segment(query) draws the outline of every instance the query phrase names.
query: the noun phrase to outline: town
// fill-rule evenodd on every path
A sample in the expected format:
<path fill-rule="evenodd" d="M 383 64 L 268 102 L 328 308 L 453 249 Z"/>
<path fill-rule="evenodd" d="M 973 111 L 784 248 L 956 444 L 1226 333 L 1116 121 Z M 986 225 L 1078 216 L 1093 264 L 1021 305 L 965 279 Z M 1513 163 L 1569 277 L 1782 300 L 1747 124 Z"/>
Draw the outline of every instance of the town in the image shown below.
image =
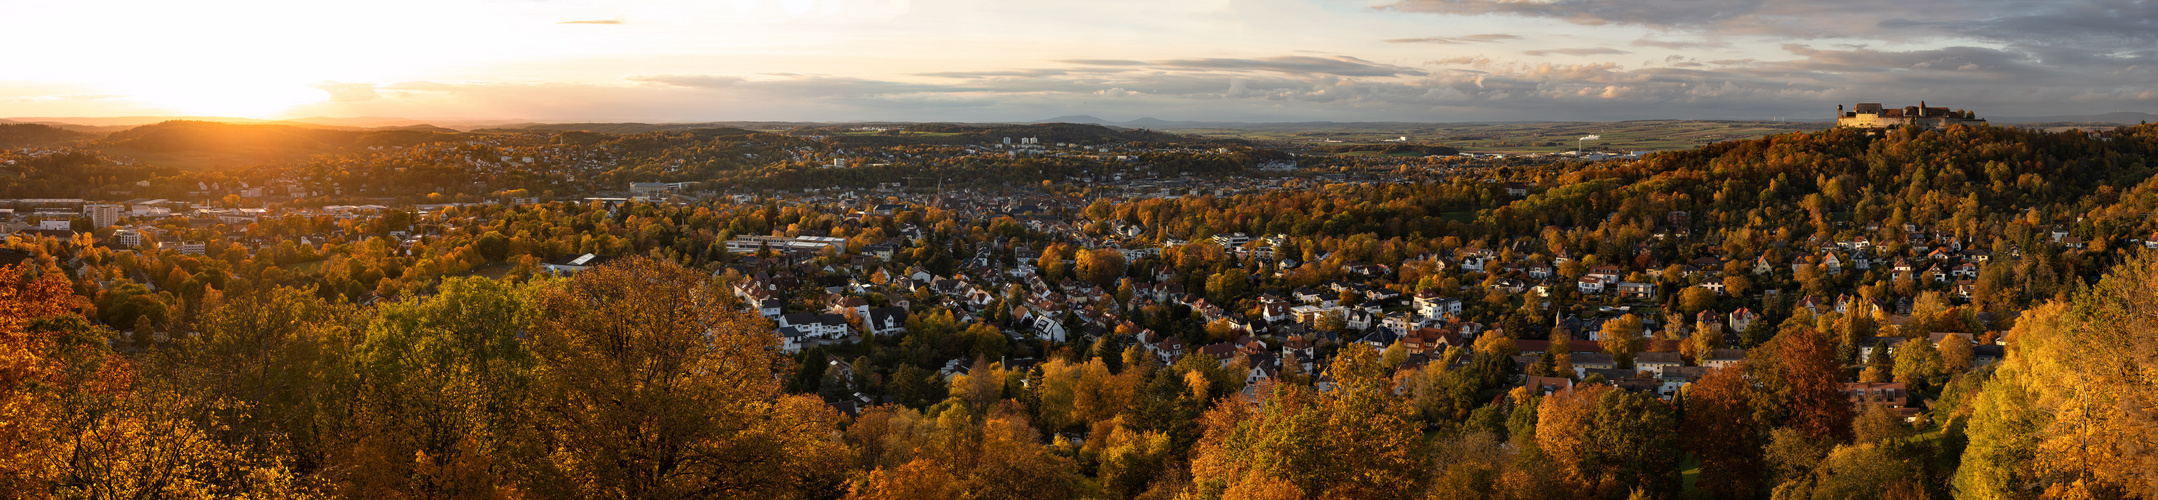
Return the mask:
<path fill-rule="evenodd" d="M 1921 431 L 1969 417 L 1967 385 L 2007 357 L 2008 335 L 2039 302 L 2065 298 L 2158 242 L 2148 207 L 2127 199 L 2083 199 L 2070 185 L 2131 186 L 2132 170 L 2014 168 L 2017 156 L 1953 149 L 1912 127 L 1879 133 L 1853 127 L 1660 153 L 1497 158 L 1455 155 L 1359 156 L 1113 131 L 1062 142 L 1006 137 L 977 144 L 888 142 L 874 147 L 831 142 L 838 133 L 689 132 L 678 136 L 457 138 L 317 156 L 285 168 L 213 173 L 142 170 L 47 192 L 93 192 L 103 197 L 0 199 L 1 263 L 70 277 L 119 352 L 158 352 L 200 337 L 225 297 L 293 286 L 331 303 L 376 307 L 430 300 L 447 281 L 474 276 L 514 283 L 566 279 L 627 259 L 652 258 L 694 269 L 721 283 L 791 364 L 779 377 L 788 393 L 811 394 L 852 419 L 938 406 L 985 377 L 1027 396 L 1036 428 L 1073 449 L 1139 427 L 1138 412 L 1156 370 L 1195 375 L 1201 402 L 1223 397 L 1262 399 L 1279 384 L 1335 392 L 1348 352 L 1377 352 L 1385 390 L 1403 399 L 1422 430 L 1505 432 L 1507 407 L 1596 387 L 1675 404 L 1718 368 L 1775 367 L 1817 341 L 1847 416 L 1881 414 Z M 1782 167 L 1770 143 L 1808 141 L 1830 146 L 1869 141 L 1921 149 L 1895 168 L 1822 162 L 1803 168 Z M 2112 149 L 2151 140 L 2150 126 L 2086 135 L 1955 128 L 1961 141 L 2049 141 Z M 128 169 L 127 163 L 78 150 L 23 148 L 3 155 L 22 180 L 51 157 Z M 1118 403 L 1073 403 L 1072 391 L 1102 391 Z"/>

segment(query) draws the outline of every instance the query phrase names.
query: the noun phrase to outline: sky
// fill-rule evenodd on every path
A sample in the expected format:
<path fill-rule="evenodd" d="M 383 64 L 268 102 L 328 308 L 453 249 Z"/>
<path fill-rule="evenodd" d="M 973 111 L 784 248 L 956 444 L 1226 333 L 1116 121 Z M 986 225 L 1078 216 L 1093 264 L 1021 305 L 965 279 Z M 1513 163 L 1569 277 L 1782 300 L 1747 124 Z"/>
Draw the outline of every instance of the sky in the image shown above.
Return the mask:
<path fill-rule="evenodd" d="M 779 0 L 375 0 L 364 2 L 269 0 L 0 0 L 0 46 L 11 47 L 0 71 L 0 117 L 225 116 L 270 119 L 373 116 L 445 121 L 1032 121 L 1067 115 L 1207 121 L 1459 121 L 1686 119 L 1830 119 L 1836 105 L 1869 102 L 1973 109 L 1982 116 L 2036 116 L 2158 110 L 2158 0 Z"/>

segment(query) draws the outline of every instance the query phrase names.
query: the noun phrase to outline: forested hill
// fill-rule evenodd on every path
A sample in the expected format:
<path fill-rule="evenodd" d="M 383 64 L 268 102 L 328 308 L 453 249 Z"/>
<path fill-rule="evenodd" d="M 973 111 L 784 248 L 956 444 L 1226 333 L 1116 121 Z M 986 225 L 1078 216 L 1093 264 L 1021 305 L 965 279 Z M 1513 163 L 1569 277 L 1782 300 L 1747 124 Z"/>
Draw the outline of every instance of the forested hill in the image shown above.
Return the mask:
<path fill-rule="evenodd" d="M 91 138 L 93 135 L 40 124 L 12 123 L 0 123 L 0 148 L 9 148 L 29 146 L 40 146 L 60 144 Z"/>
<path fill-rule="evenodd" d="M 346 130 L 274 124 L 237 124 L 217 122 L 174 120 L 116 132 L 103 138 L 98 145 L 154 152 L 202 152 L 256 154 L 303 154 L 327 152 L 350 147 L 406 146 L 459 139 L 462 134 L 422 128 L 409 128 L 378 130 Z"/>
<path fill-rule="evenodd" d="M 1595 225 L 1607 219 L 1624 222 L 1662 218 L 1671 211 L 1690 211 L 1696 226 L 1715 229 L 1751 227 L 1788 244 L 1823 239 L 1871 225 L 1899 226 L 1909 223 L 1966 238 L 2012 235 L 2005 224 L 2025 217 L 2030 224 L 2062 222 L 2095 244 L 2148 235 L 2147 214 L 2158 207 L 2158 196 L 2149 182 L 2158 145 L 2158 127 L 2145 125 L 2100 132 L 2051 132 L 1999 127 L 1958 127 L 1936 133 L 1893 132 L 1881 133 L 1849 129 L 1779 135 L 1754 140 L 1724 142 L 1697 149 L 1653 154 L 1638 161 L 1609 162 L 1552 176 L 1540 183 L 1549 189 L 1487 214 L 1496 231 L 1534 231 L 1546 225 Z M 2088 216 L 2059 221 L 2066 214 Z"/>

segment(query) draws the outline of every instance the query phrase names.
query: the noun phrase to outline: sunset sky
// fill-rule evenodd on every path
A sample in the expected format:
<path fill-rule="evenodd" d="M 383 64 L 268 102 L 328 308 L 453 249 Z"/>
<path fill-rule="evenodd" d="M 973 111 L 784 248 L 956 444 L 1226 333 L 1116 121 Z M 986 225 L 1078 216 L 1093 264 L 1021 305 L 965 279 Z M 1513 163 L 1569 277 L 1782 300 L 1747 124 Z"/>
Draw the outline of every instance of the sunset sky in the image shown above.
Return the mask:
<path fill-rule="evenodd" d="M 1027 121 L 1084 113 L 1114 120 L 1356 121 L 1605 120 L 1669 118 L 1828 119 L 1835 105 L 1863 101 L 1973 108 L 1988 116 L 2029 116 L 2158 110 L 2158 2 L 2146 0 L 1997 1 L 1745 0 L 741 0 L 685 1 L 379 0 L 361 3 L 269 0 L 132 1 L 120 0 L 0 1 L 0 42 L 10 48 L 0 72 L 0 117 L 194 115 L 272 118 L 379 116 L 434 120 L 641 121 L 795 120 Z"/>

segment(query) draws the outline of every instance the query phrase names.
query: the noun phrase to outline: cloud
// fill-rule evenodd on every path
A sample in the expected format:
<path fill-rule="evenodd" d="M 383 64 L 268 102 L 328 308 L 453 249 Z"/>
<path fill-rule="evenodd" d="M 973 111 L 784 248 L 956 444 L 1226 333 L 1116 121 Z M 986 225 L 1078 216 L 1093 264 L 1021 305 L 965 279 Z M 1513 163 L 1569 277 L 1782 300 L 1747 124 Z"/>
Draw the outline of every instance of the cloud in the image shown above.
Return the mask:
<path fill-rule="evenodd" d="M 1631 52 L 1620 50 L 1600 47 L 1598 48 L 1577 48 L 1536 50 L 1524 51 L 1523 54 L 1531 56 L 1541 56 L 1552 54 L 1580 56 L 1622 54 L 1627 54 Z"/>
<path fill-rule="evenodd" d="M 1781 64 L 1792 69 L 1850 74 L 1881 73 L 1895 72 L 1910 78 L 1914 73 L 1951 71 L 1964 74 L 1953 77 L 1958 79 L 2015 77 L 2019 81 L 2035 81 L 2051 71 L 2035 65 L 2035 61 L 2025 54 L 1983 47 L 1950 47 L 1938 49 L 1907 51 L 1883 51 L 1867 49 L 1829 50 L 1816 49 L 1802 44 L 1786 44 L 1782 48 L 1802 59 Z"/>
<path fill-rule="evenodd" d="M 0 97 L 0 104 L 18 104 L 92 101 L 122 99 L 129 96 L 118 94 L 60 94 L 56 95 L 43 95 L 8 97 Z"/>
<path fill-rule="evenodd" d="M 1728 42 L 1717 40 L 1694 40 L 1682 41 L 1662 40 L 1643 38 L 1632 41 L 1630 45 L 1642 47 L 1652 47 L 1677 50 L 1684 49 L 1720 47 L 1727 47 L 1732 45 Z"/>
<path fill-rule="evenodd" d="M 1111 66 L 1118 67 L 1147 66 L 1167 70 L 1237 71 L 1259 71 L 1306 75 L 1317 74 L 1341 76 L 1383 77 L 1424 75 L 1424 71 L 1414 68 L 1383 64 L 1354 57 L 1337 56 L 1280 56 L 1256 58 L 1204 58 L 1157 60 L 1151 61 L 1086 59 L 1064 60 L 1058 62 L 1087 66 Z"/>
<path fill-rule="evenodd" d="M 330 102 L 358 102 L 376 99 L 381 97 L 375 90 L 375 85 L 370 83 L 344 83 L 331 81 L 313 85 L 314 88 L 323 90 L 329 94 Z"/>
<path fill-rule="evenodd" d="M 577 24 L 600 25 L 615 25 L 624 24 L 624 21 L 620 19 L 613 19 L 609 20 L 583 20 L 563 21 L 556 24 Z"/>
<path fill-rule="evenodd" d="M 1975 109 L 1983 116 L 2028 116 L 2094 109 L 2147 109 L 2158 105 L 2158 95 L 2145 82 L 2158 80 L 2158 65 L 2113 67 L 2105 74 L 2076 70 L 2040 53 L 2003 46 L 1956 45 L 1894 50 L 1896 43 L 1846 47 L 1848 39 L 1813 42 L 1796 41 L 1728 55 L 1652 53 L 1637 67 L 1604 61 L 1561 65 L 1521 57 L 1447 56 L 1410 68 L 1355 57 L 1290 55 L 1267 57 L 1140 60 L 1084 59 L 1058 61 L 1045 67 L 991 67 L 875 78 L 801 74 L 639 74 L 608 84 L 521 84 L 482 82 L 402 82 L 372 86 L 381 98 L 328 104 L 307 114 L 413 116 L 467 109 L 505 110 L 543 119 L 623 121 L 802 120 L 1005 121 L 1075 114 L 1251 121 L 1342 121 L 1601 120 L 1679 118 L 1826 117 L 1836 103 L 1928 101 L 1932 104 Z M 1600 55 L 1626 52 L 1607 48 L 1531 50 L 1552 55 Z M 503 115 L 475 110 L 466 116 Z"/>
<path fill-rule="evenodd" d="M 1096 66 L 1136 66 L 1149 64 L 1143 61 L 1131 60 L 1097 59 L 1072 59 L 1057 61 L 1062 63 Z"/>
<path fill-rule="evenodd" d="M 1634 0 L 1619 2 L 1588 0 L 1523 1 L 1519 0 L 1402 0 L 1386 8 L 1408 12 L 1467 15 L 1500 14 L 1562 19 L 1571 22 L 1590 25 L 1613 24 L 1634 24 L 1660 26 L 1705 24 L 1746 15 L 1759 10 L 1764 0 L 1703 1 L 1699 0 Z"/>
<path fill-rule="evenodd" d="M 627 80 L 641 82 L 657 83 L 677 86 L 707 88 L 730 87 L 743 83 L 746 79 L 735 76 L 687 75 L 633 75 L 625 78 Z"/>
<path fill-rule="evenodd" d="M 1471 56 L 1461 56 L 1427 61 L 1423 64 L 1430 65 L 1467 65 L 1478 66 L 1491 64 L 1495 61 L 1489 57 Z"/>
<path fill-rule="evenodd" d="M 1255 59 L 1215 58 L 1166 60 L 1151 62 L 1157 66 L 1190 69 L 1271 71 L 1296 74 L 1322 74 L 1342 76 L 1381 76 L 1424 75 L 1423 71 L 1412 68 L 1382 64 L 1346 56 L 1321 57 L 1303 56 L 1280 56 Z"/>
<path fill-rule="evenodd" d="M 2101 54 L 2113 57 L 2158 57 L 2158 3 L 2147 0 L 2050 0 L 2039 2 L 2008 0 L 1900 0 L 1892 3 L 1869 0 L 1508 0 L 1399 0 L 1380 8 L 1399 12 L 1465 16 L 1496 15 L 1558 20 L 1575 24 L 1637 26 L 1654 29 L 1659 36 L 1635 40 L 1636 46 L 1676 49 L 1729 46 L 1728 37 L 1751 36 L 1808 39 L 1860 38 L 1896 42 L 1980 41 L 2037 52 L 2043 48 L 2073 48 L 2063 54 Z"/>
<path fill-rule="evenodd" d="M 966 71 L 915 73 L 914 76 L 922 76 L 969 79 L 1006 77 L 1030 77 L 1053 76 L 1068 74 L 1067 70 L 1053 69 L 1020 69 L 1016 70 Z"/>
<path fill-rule="evenodd" d="M 1506 40 L 1521 39 L 1516 35 L 1493 33 L 1488 33 L 1453 37 L 1441 36 L 1414 38 L 1404 38 L 1388 39 L 1384 42 L 1395 43 L 1421 43 L 1444 44 L 1489 43 L 1494 43 Z"/>

